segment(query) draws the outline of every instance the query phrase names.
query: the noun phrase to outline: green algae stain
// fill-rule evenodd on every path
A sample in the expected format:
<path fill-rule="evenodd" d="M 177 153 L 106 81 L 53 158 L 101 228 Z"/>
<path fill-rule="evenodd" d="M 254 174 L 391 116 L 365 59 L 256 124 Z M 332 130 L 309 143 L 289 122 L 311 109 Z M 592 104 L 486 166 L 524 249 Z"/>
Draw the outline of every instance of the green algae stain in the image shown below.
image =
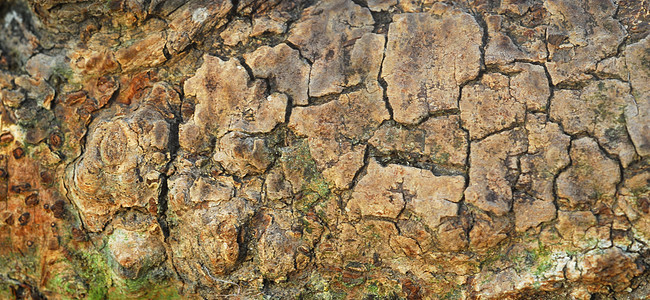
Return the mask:
<path fill-rule="evenodd" d="M 62 271 L 51 279 L 46 285 L 48 289 L 60 292 L 65 295 L 61 299 L 77 299 L 81 298 L 101 300 L 106 299 L 182 299 L 169 277 L 165 276 L 158 278 L 148 275 L 133 279 L 125 279 L 117 275 L 113 270 L 107 254 L 100 250 L 90 249 L 81 249 L 79 250 L 70 250 L 68 259 L 65 263 L 69 264 L 70 268 Z"/>
<path fill-rule="evenodd" d="M 318 170 L 315 162 L 311 155 L 307 142 L 303 140 L 283 149 L 280 160 L 284 166 L 286 172 L 298 172 L 301 178 L 302 184 L 301 188 L 302 194 L 294 199 L 294 206 L 299 210 L 305 213 L 311 210 L 319 203 L 327 199 L 333 195 L 330 187 L 331 185 Z"/>
<path fill-rule="evenodd" d="M 94 252 L 78 252 L 76 258 L 78 259 L 77 263 L 79 267 L 79 276 L 83 278 L 88 285 L 88 299 L 105 299 L 105 298 L 112 283 L 109 266 L 106 258 L 101 254 Z"/>
<path fill-rule="evenodd" d="M 135 279 L 128 279 L 124 280 L 120 279 L 115 280 L 114 286 L 109 291 L 107 295 L 108 299 L 122 300 L 131 299 L 182 299 L 177 290 L 174 286 L 153 280 L 147 277 Z"/>

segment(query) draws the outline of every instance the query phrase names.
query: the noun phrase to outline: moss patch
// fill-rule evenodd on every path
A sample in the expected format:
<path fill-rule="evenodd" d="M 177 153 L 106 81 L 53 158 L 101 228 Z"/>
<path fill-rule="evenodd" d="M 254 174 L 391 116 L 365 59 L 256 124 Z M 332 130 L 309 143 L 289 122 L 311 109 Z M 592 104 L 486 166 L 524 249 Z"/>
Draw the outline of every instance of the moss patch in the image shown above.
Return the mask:
<path fill-rule="evenodd" d="M 311 155 L 307 142 L 303 140 L 295 142 L 292 146 L 281 149 L 282 155 L 280 159 L 286 170 L 293 172 L 298 172 L 301 178 L 301 187 L 302 195 L 294 199 L 294 207 L 301 212 L 305 213 L 311 210 L 319 203 L 332 196 L 330 184 L 318 170 L 316 164 Z M 292 184 L 296 184 L 294 181 Z"/>
<path fill-rule="evenodd" d="M 70 259 L 69 263 L 76 274 L 55 276 L 48 284 L 48 288 L 59 291 L 63 291 L 72 298 L 101 299 L 181 299 L 177 290 L 173 285 L 173 281 L 167 277 L 155 278 L 151 276 L 146 276 L 136 279 L 123 279 L 116 275 L 111 268 L 106 254 L 101 251 L 86 249 L 88 250 L 75 251 L 71 253 Z M 75 280 L 76 275 L 79 280 Z"/>

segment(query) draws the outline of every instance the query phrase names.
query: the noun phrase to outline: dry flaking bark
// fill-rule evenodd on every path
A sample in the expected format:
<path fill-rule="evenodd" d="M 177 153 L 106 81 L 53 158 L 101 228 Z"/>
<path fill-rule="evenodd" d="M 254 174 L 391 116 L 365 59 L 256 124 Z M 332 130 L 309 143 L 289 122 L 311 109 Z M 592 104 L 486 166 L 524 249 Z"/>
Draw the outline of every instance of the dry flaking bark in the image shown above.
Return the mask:
<path fill-rule="evenodd" d="M 13 0 L 0 2 L 0 299 L 243 298 L 357 299 L 362 298 L 451 299 L 574 299 L 607 298 L 644 299 L 650 297 L 650 88 L 649 12 L 647 1 L 604 0 L 454 1 L 416 0 L 189 0 L 73 0 Z"/>

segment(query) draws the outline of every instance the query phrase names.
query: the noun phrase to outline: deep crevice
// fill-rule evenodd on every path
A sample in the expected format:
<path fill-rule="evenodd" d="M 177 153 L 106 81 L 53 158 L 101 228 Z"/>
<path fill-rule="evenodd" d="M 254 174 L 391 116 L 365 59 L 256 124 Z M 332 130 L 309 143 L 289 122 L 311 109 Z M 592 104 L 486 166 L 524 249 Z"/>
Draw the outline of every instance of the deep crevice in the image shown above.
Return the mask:
<path fill-rule="evenodd" d="M 174 118 L 170 125 L 168 148 L 169 154 L 169 160 L 162 173 L 159 178 L 160 184 L 160 190 L 158 199 L 157 216 L 157 220 L 160 226 L 166 241 L 170 234 L 169 225 L 167 221 L 168 201 L 169 187 L 168 183 L 169 179 L 169 172 L 178 154 L 180 148 L 179 137 L 179 128 L 181 121 L 181 114 L 180 110 L 182 105 L 182 101 L 178 111 L 174 111 Z M 183 94 L 178 96 L 183 100 Z"/>
<path fill-rule="evenodd" d="M 371 146 L 367 145 L 365 151 L 364 149 L 363 166 L 359 168 L 353 177 L 349 190 L 353 190 L 361 179 L 367 172 L 368 164 L 369 166 L 370 154 L 370 150 Z M 342 204 L 342 198 L 341 201 L 340 205 L 343 210 L 345 208 Z"/>
<path fill-rule="evenodd" d="M 389 113 L 389 120 L 393 120 L 394 116 L 394 112 L 389 100 L 387 93 L 388 85 L 384 78 L 382 77 L 384 61 L 385 61 L 388 40 L 387 36 L 384 41 L 384 44 L 380 66 L 377 77 L 377 81 L 382 88 L 382 96 L 385 103 L 386 108 Z M 388 28 L 385 35 L 388 36 Z"/>
<path fill-rule="evenodd" d="M 389 30 L 389 26 L 392 21 L 392 14 L 386 11 L 378 11 L 380 12 L 371 11 L 372 16 L 375 23 L 374 26 L 373 33 L 382 34 L 387 34 Z"/>

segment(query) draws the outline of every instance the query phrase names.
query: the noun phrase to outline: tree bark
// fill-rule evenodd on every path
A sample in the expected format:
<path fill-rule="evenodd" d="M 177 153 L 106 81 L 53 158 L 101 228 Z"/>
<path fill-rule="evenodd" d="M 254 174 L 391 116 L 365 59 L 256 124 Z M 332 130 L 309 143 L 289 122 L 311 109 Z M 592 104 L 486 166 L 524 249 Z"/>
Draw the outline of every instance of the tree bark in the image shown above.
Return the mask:
<path fill-rule="evenodd" d="M 648 298 L 650 217 L 650 15 L 647 1 L 609 0 L 448 1 L 412 0 L 11 0 L 0 3 L 0 299 L 242 298 L 371 299 L 535 299 Z"/>

